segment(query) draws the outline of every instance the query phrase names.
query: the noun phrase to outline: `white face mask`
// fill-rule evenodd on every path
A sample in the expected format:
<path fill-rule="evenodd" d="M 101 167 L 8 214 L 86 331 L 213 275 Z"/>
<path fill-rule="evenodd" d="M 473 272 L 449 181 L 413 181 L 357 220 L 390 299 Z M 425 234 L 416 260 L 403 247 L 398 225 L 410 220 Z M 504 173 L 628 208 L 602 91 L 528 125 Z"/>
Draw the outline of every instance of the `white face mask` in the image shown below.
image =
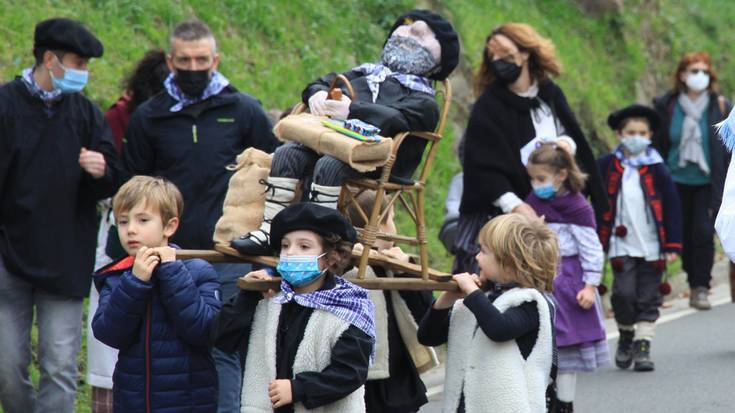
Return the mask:
<path fill-rule="evenodd" d="M 689 89 L 695 92 L 701 92 L 705 90 L 709 86 L 710 78 L 709 74 L 708 74 L 703 71 L 699 71 L 694 74 L 688 74 L 686 80 L 686 84 Z"/>

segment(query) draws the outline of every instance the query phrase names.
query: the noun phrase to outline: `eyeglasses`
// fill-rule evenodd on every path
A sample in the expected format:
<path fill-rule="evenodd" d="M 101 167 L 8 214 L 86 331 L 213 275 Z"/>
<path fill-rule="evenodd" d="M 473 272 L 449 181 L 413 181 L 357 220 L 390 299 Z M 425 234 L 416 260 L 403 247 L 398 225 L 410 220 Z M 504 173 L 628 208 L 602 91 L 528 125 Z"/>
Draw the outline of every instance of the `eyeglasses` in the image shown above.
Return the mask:
<path fill-rule="evenodd" d="M 692 69 L 687 71 L 689 72 L 688 73 L 695 75 L 701 73 L 708 75 L 710 74 L 710 71 L 706 69 Z"/>

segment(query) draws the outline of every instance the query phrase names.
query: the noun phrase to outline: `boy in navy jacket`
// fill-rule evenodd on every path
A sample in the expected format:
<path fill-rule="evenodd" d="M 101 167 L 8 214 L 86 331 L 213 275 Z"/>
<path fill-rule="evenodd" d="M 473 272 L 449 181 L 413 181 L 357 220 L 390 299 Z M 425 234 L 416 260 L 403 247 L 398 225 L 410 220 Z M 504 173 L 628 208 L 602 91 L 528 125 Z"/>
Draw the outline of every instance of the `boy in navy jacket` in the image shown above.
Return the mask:
<path fill-rule="evenodd" d="M 649 146 L 651 137 L 660 123 L 659 115 L 652 109 L 641 105 L 632 105 L 611 114 L 608 118 L 608 124 L 615 132 L 621 143 L 613 152 L 600 158 L 597 162 L 607 190 L 610 206 L 598 224 L 598 231 L 601 242 L 610 259 L 614 277 L 611 301 L 620 334 L 615 360 L 619 368 L 626 369 L 633 363 L 635 371 L 651 371 L 655 368 L 650 356 L 650 347 L 659 313 L 658 308 L 662 301 L 659 285 L 667 262 L 675 261 L 681 249 L 681 214 L 679 201 L 675 186 L 660 154 L 653 148 Z"/>
<path fill-rule="evenodd" d="M 173 184 L 161 178 L 136 176 L 120 188 L 112 202 L 121 242 L 129 256 L 102 268 L 94 276 L 95 285 L 100 292 L 99 306 L 92 322 L 94 336 L 104 343 L 120 350 L 113 377 L 113 400 L 115 412 L 149 412 L 162 411 L 215 412 L 217 408 L 217 374 L 208 344 L 209 330 L 220 308 L 217 275 L 211 265 L 201 260 L 176 261 L 176 250 L 167 243 L 176 231 L 183 207 L 183 196 Z"/>

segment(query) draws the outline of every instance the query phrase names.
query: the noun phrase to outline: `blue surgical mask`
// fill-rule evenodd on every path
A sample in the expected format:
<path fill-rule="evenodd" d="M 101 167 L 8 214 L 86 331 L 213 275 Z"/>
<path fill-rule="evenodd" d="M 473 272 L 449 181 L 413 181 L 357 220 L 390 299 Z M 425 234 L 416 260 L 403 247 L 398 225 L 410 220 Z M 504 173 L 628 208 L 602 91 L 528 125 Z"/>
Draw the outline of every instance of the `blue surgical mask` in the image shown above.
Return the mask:
<path fill-rule="evenodd" d="M 51 71 L 49 71 L 54 87 L 66 94 L 81 92 L 88 82 L 88 71 L 66 68 L 59 61 L 59 65 L 64 71 L 64 77 L 60 79 L 56 78 Z"/>
<path fill-rule="evenodd" d="M 288 283 L 293 287 L 297 287 L 308 284 L 320 277 L 326 270 L 319 270 L 318 259 L 326 254 L 322 254 L 318 256 L 289 256 L 281 255 L 276 270 L 284 279 Z"/>
<path fill-rule="evenodd" d="M 542 199 L 550 199 L 554 197 L 557 191 L 553 184 L 549 183 L 544 185 L 534 186 L 533 191 L 536 196 Z"/>
<path fill-rule="evenodd" d="M 635 135 L 633 136 L 624 137 L 621 139 L 621 143 L 625 149 L 633 155 L 637 155 L 643 152 L 651 144 L 651 140 L 641 135 Z"/>

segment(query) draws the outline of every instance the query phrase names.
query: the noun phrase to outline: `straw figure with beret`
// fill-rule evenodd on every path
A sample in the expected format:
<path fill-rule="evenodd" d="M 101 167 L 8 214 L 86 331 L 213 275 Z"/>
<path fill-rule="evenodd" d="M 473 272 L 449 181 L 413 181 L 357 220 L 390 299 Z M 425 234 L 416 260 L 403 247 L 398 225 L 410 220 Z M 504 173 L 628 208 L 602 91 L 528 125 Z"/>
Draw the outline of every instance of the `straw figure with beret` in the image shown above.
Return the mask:
<path fill-rule="evenodd" d="M 410 131 L 433 131 L 438 123 L 440 115 L 432 82 L 446 79 L 457 65 L 459 57 L 459 39 L 451 24 L 439 15 L 428 10 L 413 10 L 397 18 L 384 45 L 379 62 L 363 64 L 341 74 L 351 82 L 356 95 L 351 98 L 345 94 L 340 100 L 328 99 L 328 88 L 338 74 L 333 72 L 310 83 L 302 92 L 302 102 L 307 105 L 312 114 L 325 115 L 337 120 L 355 119 L 378 128 L 381 136 L 392 137 L 401 132 Z M 328 155 L 322 156 L 306 146 L 295 142 L 290 142 L 278 148 L 274 155 L 270 175 L 267 179 L 266 201 L 263 222 L 259 229 L 242 235 L 231 243 L 234 248 L 245 255 L 260 255 L 267 251 L 271 222 L 277 213 L 295 200 L 295 189 L 302 180 L 311 176 L 312 183 L 309 189 L 310 201 L 329 208 L 336 208 L 342 185 L 347 179 L 365 176 L 343 161 Z M 400 145 L 392 171 L 393 180 L 409 179 L 421 161 L 426 141 L 416 137 L 409 137 Z M 379 170 L 367 174 L 373 177 L 379 176 Z"/>

